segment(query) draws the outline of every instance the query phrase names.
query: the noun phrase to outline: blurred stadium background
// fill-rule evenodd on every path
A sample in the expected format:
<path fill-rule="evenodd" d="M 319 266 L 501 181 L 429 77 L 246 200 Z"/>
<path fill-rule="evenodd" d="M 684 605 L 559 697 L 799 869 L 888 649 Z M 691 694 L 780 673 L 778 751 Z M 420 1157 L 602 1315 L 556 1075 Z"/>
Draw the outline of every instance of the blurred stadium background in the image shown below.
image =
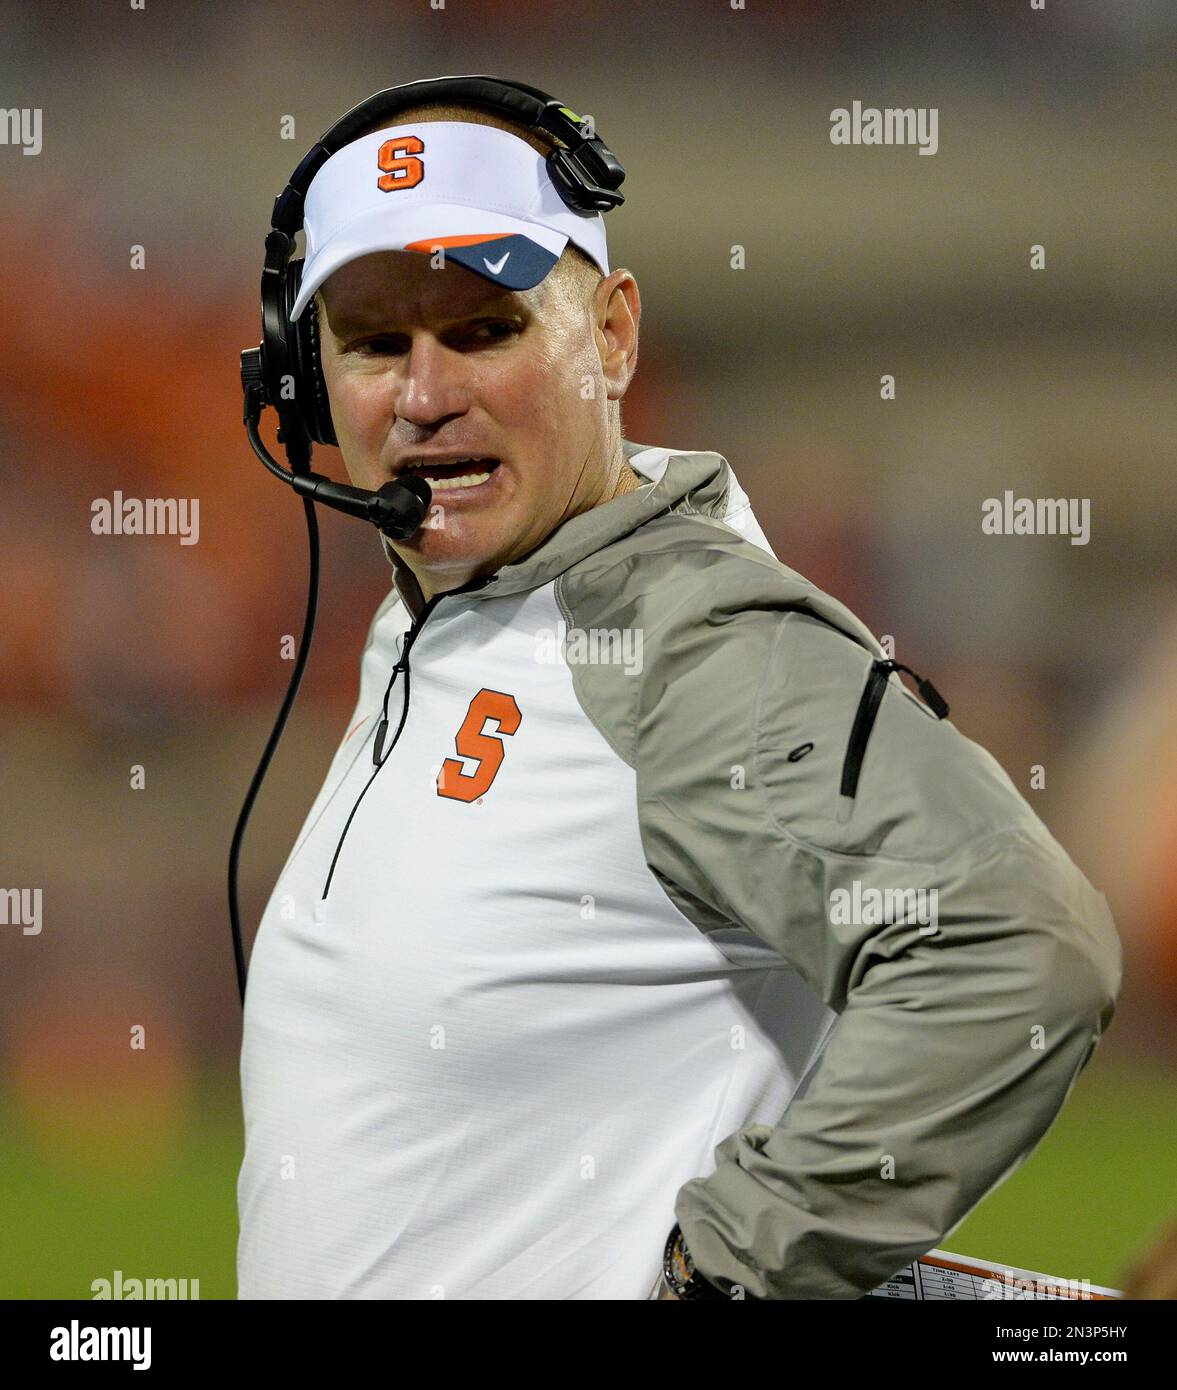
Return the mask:
<path fill-rule="evenodd" d="M 240 1023 L 226 921 L 225 860 L 234 819 L 290 674 L 278 638 L 299 631 L 307 581 L 302 509 L 251 457 L 240 422 L 237 352 L 259 339 L 257 283 L 272 197 L 324 127 L 372 90 L 425 76 L 484 71 L 539 84 L 593 117 L 627 168 L 626 205 L 609 218 L 611 263 L 632 269 L 644 295 L 640 366 L 623 414 L 629 439 L 720 452 L 732 463 L 780 557 L 844 600 L 948 696 L 956 725 L 990 749 L 1114 908 L 1127 962 L 1119 1014 L 1059 1120 L 1026 1164 L 943 1243 L 951 1249 L 1113 1286 L 1177 1207 L 1177 562 L 1173 129 L 1177 12 L 1162 0 L 939 3 L 583 3 L 559 9 L 531 0 L 227 3 L 59 4 L 0 4 L 2 106 L 44 109 L 43 152 L 1 148 L 3 356 L 0 378 L 0 537 L 4 560 L 0 706 L 4 884 L 43 887 L 43 934 L 0 927 L 0 1296 L 88 1297 L 94 1278 L 127 1275 L 199 1278 L 202 1298 L 234 1296 L 235 1178 L 242 1140 L 236 1070 Z M 319 633 L 299 705 L 251 826 L 241 887 L 247 923 L 255 924 L 354 704 L 358 651 L 390 572 L 369 532 L 326 513 Z M 940 108 L 939 153 L 831 146 L 829 111 L 851 103 Z M 201 498 L 200 543 L 90 535 L 90 502 L 113 494 Z M 1091 499 L 1091 541 L 981 536 L 981 500 L 1004 493 Z M 896 374 L 897 400 L 879 401 L 882 373 Z M 1029 271 L 1030 244 L 1046 246 L 1046 270 Z M 322 450 L 318 465 L 344 478 L 336 451 Z M 129 1049 L 131 1025 L 146 1027 L 146 1051 Z"/>

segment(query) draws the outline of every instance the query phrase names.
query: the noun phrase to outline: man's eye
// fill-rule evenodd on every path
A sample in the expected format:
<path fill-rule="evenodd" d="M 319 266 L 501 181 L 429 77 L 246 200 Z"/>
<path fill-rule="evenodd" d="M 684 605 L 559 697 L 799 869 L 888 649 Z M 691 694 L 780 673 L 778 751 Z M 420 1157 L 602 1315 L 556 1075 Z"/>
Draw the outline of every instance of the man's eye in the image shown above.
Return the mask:
<path fill-rule="evenodd" d="M 519 325 L 509 320 L 489 321 L 476 325 L 470 330 L 469 337 L 479 342 L 498 342 L 519 331 Z M 387 336 L 378 336 L 355 344 L 350 350 L 359 354 L 377 356 L 404 351 L 398 338 Z"/>
<path fill-rule="evenodd" d="M 390 350 L 393 339 L 382 337 L 358 343 L 353 350 L 366 354 L 370 353 L 378 355 Z"/>
<path fill-rule="evenodd" d="M 498 330 L 503 330 L 502 332 L 493 334 L 491 341 L 508 336 L 516 331 L 516 325 L 509 321 L 495 321 L 478 325 L 474 333 Z"/>

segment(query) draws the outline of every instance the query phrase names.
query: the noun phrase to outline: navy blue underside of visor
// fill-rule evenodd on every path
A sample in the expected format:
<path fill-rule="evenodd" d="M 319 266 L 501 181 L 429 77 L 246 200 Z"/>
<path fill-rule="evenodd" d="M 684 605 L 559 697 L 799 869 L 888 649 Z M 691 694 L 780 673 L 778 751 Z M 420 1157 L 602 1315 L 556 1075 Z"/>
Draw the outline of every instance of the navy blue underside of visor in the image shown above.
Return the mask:
<path fill-rule="evenodd" d="M 557 257 L 523 235 L 516 234 L 494 238 L 479 244 L 445 248 L 445 260 L 455 262 L 510 290 L 528 289 L 540 283 L 556 263 Z"/>

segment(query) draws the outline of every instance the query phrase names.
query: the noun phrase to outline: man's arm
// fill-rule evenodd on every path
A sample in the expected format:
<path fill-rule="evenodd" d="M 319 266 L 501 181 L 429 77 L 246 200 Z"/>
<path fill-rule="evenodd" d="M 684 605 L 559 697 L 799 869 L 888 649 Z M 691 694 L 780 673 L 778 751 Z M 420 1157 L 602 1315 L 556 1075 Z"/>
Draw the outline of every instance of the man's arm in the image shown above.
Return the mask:
<path fill-rule="evenodd" d="M 738 1283 L 754 1298 L 858 1298 L 943 1239 L 979 1201 L 1023 1161 L 1050 1125 L 1112 1016 L 1120 982 L 1120 947 L 1105 899 L 1091 887 L 990 755 L 890 681 L 878 710 L 853 798 L 840 793 L 846 749 L 872 655 L 843 634 L 807 615 L 765 610 L 715 615 L 712 595 L 683 603 L 658 638 L 660 669 L 638 711 L 635 747 L 642 832 L 649 864 L 681 909 L 704 927 L 736 923 L 770 944 L 840 1016 L 811 1085 L 774 1127 L 752 1124 L 722 1140 L 713 1174 L 684 1184 L 675 1211 L 698 1269 L 725 1292 Z"/>

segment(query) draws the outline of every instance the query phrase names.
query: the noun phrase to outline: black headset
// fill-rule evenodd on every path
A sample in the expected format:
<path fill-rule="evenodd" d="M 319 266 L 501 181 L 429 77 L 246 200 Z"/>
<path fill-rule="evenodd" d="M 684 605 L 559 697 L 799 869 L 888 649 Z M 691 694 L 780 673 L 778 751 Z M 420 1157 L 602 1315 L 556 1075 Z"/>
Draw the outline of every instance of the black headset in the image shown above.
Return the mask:
<path fill-rule="evenodd" d="M 317 308 L 313 297 L 296 323 L 289 317 L 299 291 L 304 262 L 293 258 L 296 235 L 303 226 L 305 196 L 316 173 L 331 156 L 376 123 L 416 104 L 443 102 L 477 106 L 563 141 L 546 155 L 547 172 L 566 206 L 586 217 L 609 211 L 625 200 L 618 190 L 626 171 L 586 118 L 579 116 L 549 94 L 529 85 L 481 74 L 421 80 L 380 91 L 351 109 L 321 137 L 295 170 L 274 203 L 261 280 L 262 342 L 240 353 L 245 425 L 251 448 L 267 469 L 303 497 L 310 551 L 308 600 L 300 647 L 285 698 L 239 815 L 229 855 L 229 908 L 239 992 L 244 1005 L 246 969 L 238 906 L 237 879 L 240 851 L 248 819 L 295 700 L 309 654 L 317 606 L 319 570 L 318 532 L 314 501 L 373 523 L 388 537 L 405 539 L 420 527 L 431 500 L 431 489 L 423 478 L 404 477 L 385 483 L 377 492 L 337 483 L 309 469 L 314 443 L 337 445 L 321 363 Z M 286 453 L 289 469 L 283 468 L 264 446 L 258 426 L 265 407 L 277 410 L 278 438 Z"/>

